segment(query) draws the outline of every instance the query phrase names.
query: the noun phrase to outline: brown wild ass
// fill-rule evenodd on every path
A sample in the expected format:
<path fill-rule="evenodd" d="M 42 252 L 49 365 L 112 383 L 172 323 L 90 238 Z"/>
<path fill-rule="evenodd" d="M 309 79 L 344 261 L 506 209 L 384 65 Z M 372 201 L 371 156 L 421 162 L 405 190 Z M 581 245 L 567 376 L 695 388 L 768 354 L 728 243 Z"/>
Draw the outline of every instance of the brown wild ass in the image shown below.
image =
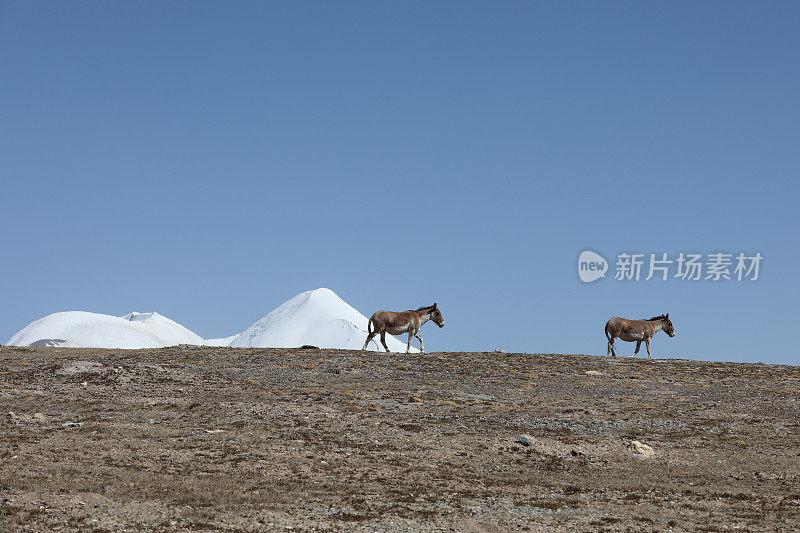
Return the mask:
<path fill-rule="evenodd" d="M 440 328 L 444 326 L 444 319 L 436 303 L 431 306 L 423 307 L 416 310 L 411 310 L 400 312 L 394 312 L 381 310 L 373 314 L 368 323 L 368 336 L 362 349 L 366 351 L 369 341 L 380 332 L 382 344 L 388 353 L 390 351 L 386 343 L 385 337 L 386 333 L 397 335 L 408 333 L 407 354 L 410 350 L 412 337 L 416 337 L 420 342 L 420 352 L 424 353 L 423 340 L 419 334 L 420 327 L 429 320 L 433 320 Z"/>
<path fill-rule="evenodd" d="M 648 358 L 651 358 L 650 343 L 651 339 L 658 331 L 663 329 L 670 337 L 675 337 L 675 331 L 668 314 L 658 316 L 645 320 L 633 320 L 616 317 L 609 320 L 605 327 L 605 333 L 608 340 L 608 349 L 607 356 L 610 355 L 616 356 L 613 344 L 615 339 L 619 337 L 622 341 L 637 342 L 632 358 L 637 354 L 643 341 L 646 343 Z"/>

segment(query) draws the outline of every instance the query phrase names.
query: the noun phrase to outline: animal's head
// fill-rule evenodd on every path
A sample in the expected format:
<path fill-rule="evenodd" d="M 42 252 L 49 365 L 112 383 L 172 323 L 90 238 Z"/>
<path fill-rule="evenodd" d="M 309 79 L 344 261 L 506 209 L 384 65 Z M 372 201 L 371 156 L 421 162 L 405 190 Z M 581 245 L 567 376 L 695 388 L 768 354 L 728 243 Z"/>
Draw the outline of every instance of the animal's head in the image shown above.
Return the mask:
<path fill-rule="evenodd" d="M 440 328 L 444 326 L 444 320 L 442 315 L 436 303 L 434 303 L 431 315 L 431 320 L 439 326 Z"/>
<path fill-rule="evenodd" d="M 673 325 L 669 317 L 669 314 L 666 314 L 664 319 L 665 323 L 663 327 L 664 332 L 667 333 L 670 337 L 674 337 L 675 335 L 675 330 Z"/>

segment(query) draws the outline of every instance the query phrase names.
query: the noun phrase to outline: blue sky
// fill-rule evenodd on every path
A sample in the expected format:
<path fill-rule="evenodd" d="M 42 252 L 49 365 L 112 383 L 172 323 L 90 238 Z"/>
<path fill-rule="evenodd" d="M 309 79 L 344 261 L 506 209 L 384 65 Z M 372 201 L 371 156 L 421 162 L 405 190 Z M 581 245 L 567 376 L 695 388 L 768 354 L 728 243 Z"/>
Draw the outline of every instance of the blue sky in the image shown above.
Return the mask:
<path fill-rule="evenodd" d="M 798 3 L 680 2 L 340 2 L 0 2 L 0 176 L 3 190 L 0 336 L 3 340 L 43 314 L 76 309 L 115 314 L 156 310 L 208 338 L 238 333 L 289 297 L 308 289 L 328 286 L 367 316 L 379 308 L 402 309 L 438 302 L 448 323 L 443 330 L 427 326 L 427 349 L 482 350 L 605 354 L 604 322 L 613 315 L 636 318 L 669 312 L 678 333 L 672 340 L 661 334 L 653 341 L 654 355 L 716 360 L 800 363 L 796 332 L 799 254 L 797 244 L 800 155 L 800 40 Z M 614 281 L 612 276 L 588 285 L 577 280 L 576 258 L 583 249 L 597 250 L 613 263 L 617 253 L 760 252 L 764 257 L 758 282 Z"/>

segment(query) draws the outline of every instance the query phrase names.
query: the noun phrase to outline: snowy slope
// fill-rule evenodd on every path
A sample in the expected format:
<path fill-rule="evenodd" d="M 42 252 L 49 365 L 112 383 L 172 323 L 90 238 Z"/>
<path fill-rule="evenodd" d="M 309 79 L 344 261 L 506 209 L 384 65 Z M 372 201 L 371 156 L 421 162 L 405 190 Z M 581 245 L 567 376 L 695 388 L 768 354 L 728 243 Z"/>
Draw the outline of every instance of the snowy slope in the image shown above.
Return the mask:
<path fill-rule="evenodd" d="M 203 344 L 207 346 L 212 346 L 225 347 L 229 346 L 232 341 L 239 335 L 237 334 L 231 336 L 223 338 L 219 338 L 209 339 L 204 340 Z"/>
<path fill-rule="evenodd" d="M 322 288 L 301 293 L 285 302 L 239 335 L 229 345 L 233 347 L 298 347 L 304 345 L 312 345 L 322 348 L 361 349 L 366 338 L 368 318 L 349 305 L 330 289 Z M 387 343 L 391 351 L 405 352 L 406 344 L 387 334 Z M 371 342 L 367 349 L 384 351 L 377 336 Z M 412 351 L 419 351 L 412 347 Z"/>
<path fill-rule="evenodd" d="M 6 344 L 20 346 L 58 346 L 81 347 L 122 348 L 128 349 L 153 348 L 183 344 L 204 344 L 203 339 L 183 326 L 157 313 L 131 313 L 122 317 L 79 311 L 70 311 L 52 314 L 33 322 L 13 336 Z"/>

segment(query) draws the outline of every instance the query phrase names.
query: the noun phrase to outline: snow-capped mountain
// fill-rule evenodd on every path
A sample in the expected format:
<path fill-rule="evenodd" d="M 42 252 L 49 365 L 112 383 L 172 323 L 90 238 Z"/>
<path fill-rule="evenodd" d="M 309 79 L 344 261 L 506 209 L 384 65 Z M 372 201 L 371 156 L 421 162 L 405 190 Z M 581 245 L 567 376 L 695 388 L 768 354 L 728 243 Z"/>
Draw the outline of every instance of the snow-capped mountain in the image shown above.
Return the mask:
<path fill-rule="evenodd" d="M 361 349 L 366 338 L 368 318 L 344 301 L 330 289 L 322 288 L 301 293 L 285 302 L 239 335 L 230 343 L 230 347 L 296 347 L 304 345 L 312 345 L 323 348 Z M 407 344 L 387 334 L 387 343 L 391 351 L 404 352 Z M 374 337 L 367 349 L 384 351 L 379 342 L 379 337 Z"/>
<path fill-rule="evenodd" d="M 6 344 L 20 346 L 52 346 L 114 348 L 136 349 L 141 348 L 156 348 L 181 344 L 203 344 L 204 340 L 198 335 L 181 325 L 157 313 L 141 313 L 133 312 L 121 317 L 81 311 L 70 311 L 51 314 L 33 322 L 13 336 Z"/>
<path fill-rule="evenodd" d="M 285 302 L 243 332 L 229 337 L 205 340 L 185 327 L 157 313 L 130 313 L 121 317 L 81 311 L 74 311 L 55 313 L 35 321 L 14 335 L 6 344 L 20 346 L 53 346 L 140 349 L 145 348 L 156 348 L 181 344 L 241 347 L 299 347 L 303 345 L 312 345 L 323 348 L 361 349 L 367 336 L 367 318 L 329 289 L 322 288 L 301 293 Z M 387 334 L 387 343 L 392 351 L 405 352 L 407 336 L 396 338 Z M 378 335 L 369 343 L 368 350 L 384 351 Z M 413 346 L 411 351 L 418 352 Z"/>

